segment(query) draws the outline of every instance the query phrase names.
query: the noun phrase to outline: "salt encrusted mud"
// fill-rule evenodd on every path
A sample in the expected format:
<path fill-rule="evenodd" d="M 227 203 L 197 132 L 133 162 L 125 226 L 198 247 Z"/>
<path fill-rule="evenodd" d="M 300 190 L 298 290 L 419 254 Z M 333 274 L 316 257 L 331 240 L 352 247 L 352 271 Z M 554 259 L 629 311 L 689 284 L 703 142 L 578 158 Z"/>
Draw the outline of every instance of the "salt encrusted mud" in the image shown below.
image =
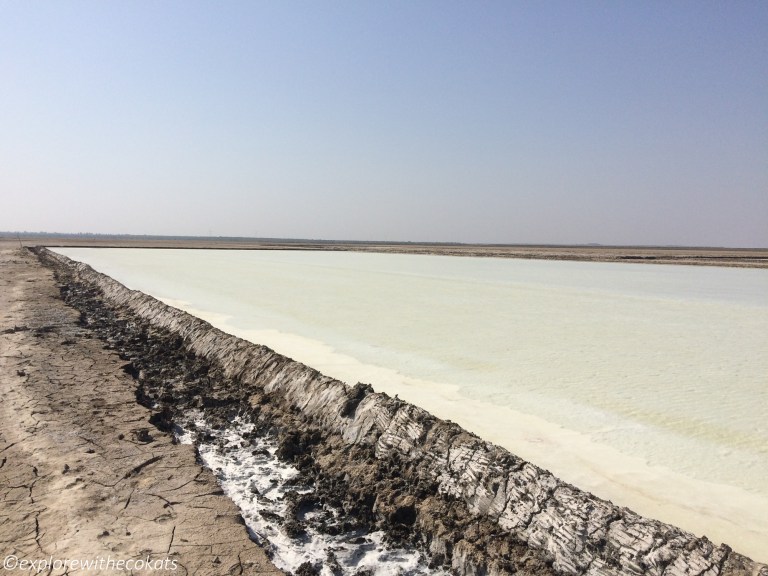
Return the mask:
<path fill-rule="evenodd" d="M 125 372 L 138 379 L 137 400 L 154 411 L 150 421 L 162 431 L 187 424 L 189 413 L 203 414 L 209 429 L 227 427 L 235 418 L 255 424 L 253 435 L 271 435 L 279 444 L 279 456 L 299 468 L 302 482 L 316 488 L 311 495 L 296 495 L 292 515 L 284 519 L 284 531 L 300 539 L 307 520 L 301 510 L 333 508 L 342 515 L 314 515 L 323 531 L 384 529 L 392 542 L 423 548 L 435 568 L 448 567 L 457 574 L 662 574 L 671 575 L 768 574 L 768 568 L 720 546 L 663 523 L 641 517 L 566 484 L 544 471 L 450 423 L 436 419 L 417 407 L 374 391 L 362 383 L 352 388 L 265 348 L 227 335 L 200 320 L 138 292 L 131 291 L 111 279 L 42 249 L 39 257 L 56 270 L 65 300 L 81 311 L 81 325 L 94 331 L 125 359 Z M 299 572 L 314 573 L 322 567 L 308 564 Z"/>
<path fill-rule="evenodd" d="M 260 574 L 277 576 L 282 573 L 270 563 L 263 549 L 250 540 L 237 507 L 224 496 L 213 475 L 196 461 L 194 447 L 174 444 L 172 435 L 156 429 L 148 420 L 153 413 L 135 402 L 135 381 L 120 368 L 124 363 L 79 322 L 79 314 L 63 303 L 52 275 L 29 251 L 0 249 L 0 550 L 1 574 L 132 573 L 119 567 L 133 567 L 133 574 Z M 102 570 L 65 570 L 63 561 L 95 562 Z M 35 567 L 24 567 L 23 561 L 36 561 Z M 147 571 L 147 558 L 153 568 Z"/>

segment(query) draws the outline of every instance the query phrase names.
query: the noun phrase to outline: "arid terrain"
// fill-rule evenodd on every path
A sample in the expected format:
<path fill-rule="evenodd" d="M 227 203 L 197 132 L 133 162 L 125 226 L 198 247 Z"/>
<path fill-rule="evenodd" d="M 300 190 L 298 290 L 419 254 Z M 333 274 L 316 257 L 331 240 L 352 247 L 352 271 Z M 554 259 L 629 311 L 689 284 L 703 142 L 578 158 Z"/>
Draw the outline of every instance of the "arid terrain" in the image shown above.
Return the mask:
<path fill-rule="evenodd" d="M 382 252 L 416 254 L 436 254 L 462 256 L 584 261 L 627 262 L 768 268 L 768 248 L 748 248 L 617 246 L 499 245 L 477 244 L 360 242 L 231 238 L 192 238 L 82 235 L 22 236 L 16 237 L 0 237 L 0 243 L 7 242 L 29 246 L 38 245 L 54 247 L 111 247 L 262 250 L 316 250 Z"/>
<path fill-rule="evenodd" d="M 38 251 L 45 265 L 17 239 L 0 243 L 0 343 L 0 393 L 3 397 L 0 425 L 0 548 L 8 569 L 23 561 L 59 560 L 158 562 L 173 574 L 279 574 L 265 551 L 251 540 L 239 510 L 224 494 L 212 473 L 201 465 L 193 446 L 177 444 L 168 430 L 191 408 L 206 409 L 206 418 L 219 430 L 237 414 L 248 415 L 271 435 L 277 433 L 281 454 L 299 467 L 318 495 L 297 499 L 293 517 L 282 518 L 283 531 L 300 538 L 304 531 L 302 506 L 319 507 L 332 503 L 350 515 L 342 524 L 385 529 L 393 540 L 428 549 L 432 563 L 460 574 L 728 574 L 768 576 L 768 568 L 721 546 L 600 500 L 428 413 L 362 385 L 350 388 L 262 347 L 242 342 L 143 294 L 131 292 L 111 279 Z M 159 241 L 154 247 L 191 247 L 183 242 Z M 297 248 L 297 243 L 260 245 L 261 249 Z M 197 248 L 224 247 L 215 242 L 200 242 Z M 45 573 L 63 574 L 75 571 L 54 567 Z M 308 565 L 302 574 L 316 573 L 320 566 Z M 111 245 L 137 245 L 126 239 Z"/>
<path fill-rule="evenodd" d="M 106 568 L 106 563 L 141 562 L 163 567 L 150 572 L 176 574 L 282 574 L 269 561 L 264 551 L 251 541 L 236 506 L 222 493 L 212 473 L 197 463 L 194 446 L 174 444 L 171 434 L 160 431 L 149 422 L 150 411 L 136 402 L 135 381 L 122 368 L 126 363 L 79 324 L 78 312 L 63 303 L 51 270 L 42 266 L 34 254 L 5 245 L 0 248 L 0 414 L 0 556 L 8 573 L 27 573 L 20 562 L 80 560 L 103 563 L 103 570 L 88 573 L 117 573 Z M 58 574 L 77 572 L 60 567 L 39 573 Z"/>

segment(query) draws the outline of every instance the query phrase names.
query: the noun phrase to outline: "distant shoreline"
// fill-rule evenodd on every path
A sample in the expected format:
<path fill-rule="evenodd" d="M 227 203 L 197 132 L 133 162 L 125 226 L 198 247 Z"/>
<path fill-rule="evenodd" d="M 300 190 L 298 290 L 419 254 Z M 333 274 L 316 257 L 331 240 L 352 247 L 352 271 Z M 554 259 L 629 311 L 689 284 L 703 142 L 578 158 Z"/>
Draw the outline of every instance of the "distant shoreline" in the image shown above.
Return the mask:
<path fill-rule="evenodd" d="M 358 251 L 365 252 L 439 255 L 552 260 L 719 266 L 723 267 L 768 268 L 768 248 L 669 247 L 665 246 L 543 245 L 518 245 L 396 242 L 341 241 L 210 237 L 175 237 L 108 235 L 29 234 L 17 236 L 6 233 L 0 236 L 0 243 L 30 246 L 64 247 L 126 248 L 183 249 Z"/>

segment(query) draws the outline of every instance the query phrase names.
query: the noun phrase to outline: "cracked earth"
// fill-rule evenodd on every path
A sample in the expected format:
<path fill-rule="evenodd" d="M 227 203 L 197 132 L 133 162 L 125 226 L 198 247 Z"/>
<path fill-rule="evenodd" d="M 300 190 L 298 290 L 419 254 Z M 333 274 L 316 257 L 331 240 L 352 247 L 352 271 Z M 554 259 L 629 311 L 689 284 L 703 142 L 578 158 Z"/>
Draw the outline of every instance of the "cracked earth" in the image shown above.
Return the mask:
<path fill-rule="evenodd" d="M 161 432 L 148 422 L 150 411 L 136 403 L 134 380 L 121 369 L 125 363 L 78 324 L 78 313 L 62 303 L 54 277 L 31 253 L 0 245 L 0 475 L 0 557 L 16 556 L 27 560 L 85 558 L 173 560 L 177 570 L 166 570 L 174 574 L 283 574 L 272 565 L 263 550 L 250 540 L 237 507 L 221 492 L 212 474 L 197 462 L 193 446 L 174 444 L 172 436 Z M 63 568 L 42 573 L 65 574 L 69 572 Z"/>

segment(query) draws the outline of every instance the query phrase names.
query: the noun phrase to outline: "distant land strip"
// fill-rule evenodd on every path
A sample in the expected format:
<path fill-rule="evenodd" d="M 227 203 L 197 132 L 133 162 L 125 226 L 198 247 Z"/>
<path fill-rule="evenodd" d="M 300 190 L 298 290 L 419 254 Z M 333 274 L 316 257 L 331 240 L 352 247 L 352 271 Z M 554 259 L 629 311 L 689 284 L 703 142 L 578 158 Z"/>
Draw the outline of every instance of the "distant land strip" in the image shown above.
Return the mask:
<path fill-rule="evenodd" d="M 613 246 L 593 244 L 581 245 L 480 244 L 421 242 L 335 241 L 331 240 L 174 236 L 30 233 L 0 232 L 0 242 L 31 246 L 64 247 L 191 249 L 353 251 L 368 252 L 530 259 L 692 265 L 756 268 L 768 268 L 768 248 L 683 247 L 679 246 Z"/>

